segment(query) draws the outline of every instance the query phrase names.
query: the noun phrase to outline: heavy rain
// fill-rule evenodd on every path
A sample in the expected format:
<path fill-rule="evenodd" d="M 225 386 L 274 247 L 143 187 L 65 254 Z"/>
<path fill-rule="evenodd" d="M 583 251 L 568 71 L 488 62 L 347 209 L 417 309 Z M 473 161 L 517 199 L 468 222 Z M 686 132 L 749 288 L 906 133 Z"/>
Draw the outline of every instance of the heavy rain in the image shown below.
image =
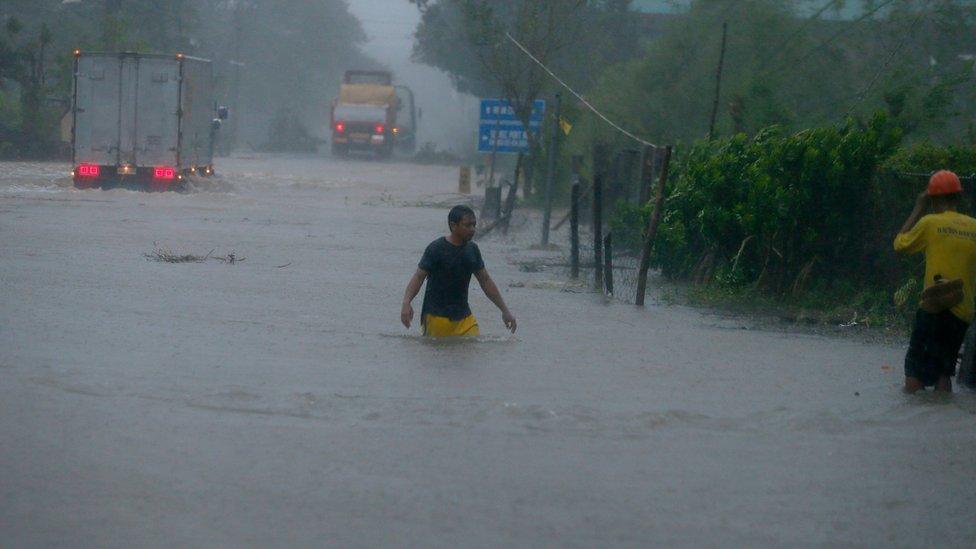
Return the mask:
<path fill-rule="evenodd" d="M 976 546 L 976 360 L 971 323 L 976 272 L 976 222 L 970 218 L 976 181 L 976 6 L 964 0 L 280 0 L 0 0 L 0 546 L 469 547 Z M 468 302 L 447 291 L 457 275 Z M 439 337 L 439 330 L 471 330 L 478 335 Z"/>

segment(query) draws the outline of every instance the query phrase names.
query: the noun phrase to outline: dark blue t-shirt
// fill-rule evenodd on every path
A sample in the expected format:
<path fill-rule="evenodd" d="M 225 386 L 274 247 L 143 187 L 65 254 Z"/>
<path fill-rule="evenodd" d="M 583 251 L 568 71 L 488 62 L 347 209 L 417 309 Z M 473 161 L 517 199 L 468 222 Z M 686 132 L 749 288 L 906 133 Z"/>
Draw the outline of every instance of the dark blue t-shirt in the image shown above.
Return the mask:
<path fill-rule="evenodd" d="M 468 302 L 468 288 L 472 274 L 484 269 L 484 263 L 478 247 L 474 242 L 468 242 L 460 246 L 453 245 L 443 236 L 428 245 L 418 266 L 428 273 L 426 288 L 421 315 L 430 314 L 458 321 L 472 314 Z"/>

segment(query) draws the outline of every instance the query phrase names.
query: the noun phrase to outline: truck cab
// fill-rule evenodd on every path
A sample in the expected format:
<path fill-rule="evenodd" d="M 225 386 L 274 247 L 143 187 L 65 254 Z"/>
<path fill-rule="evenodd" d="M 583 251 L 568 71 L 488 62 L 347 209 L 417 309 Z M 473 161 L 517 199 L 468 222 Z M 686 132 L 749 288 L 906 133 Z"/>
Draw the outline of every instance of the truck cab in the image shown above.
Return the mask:
<path fill-rule="evenodd" d="M 331 115 L 332 153 L 337 156 L 345 156 L 352 151 L 371 152 L 381 158 L 390 157 L 395 148 L 414 147 L 414 129 L 416 125 L 412 91 L 402 86 L 394 86 L 392 75 L 389 71 L 373 71 L 351 70 L 345 72 L 339 95 L 332 105 Z"/>

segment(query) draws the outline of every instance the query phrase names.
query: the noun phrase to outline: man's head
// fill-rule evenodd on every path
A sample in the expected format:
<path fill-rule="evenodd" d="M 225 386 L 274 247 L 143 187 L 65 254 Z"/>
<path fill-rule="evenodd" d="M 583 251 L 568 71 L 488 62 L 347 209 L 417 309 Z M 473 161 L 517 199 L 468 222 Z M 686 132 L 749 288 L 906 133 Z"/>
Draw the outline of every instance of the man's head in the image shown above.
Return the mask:
<path fill-rule="evenodd" d="M 463 242 L 468 242 L 475 236 L 476 218 L 474 211 L 470 207 L 462 205 L 458 205 L 451 209 L 448 215 L 450 233 Z"/>
<path fill-rule="evenodd" d="M 957 175 L 951 171 L 947 170 L 941 170 L 932 175 L 929 181 L 927 191 L 933 210 L 938 212 L 958 209 L 961 201 L 962 191 L 961 183 Z"/>

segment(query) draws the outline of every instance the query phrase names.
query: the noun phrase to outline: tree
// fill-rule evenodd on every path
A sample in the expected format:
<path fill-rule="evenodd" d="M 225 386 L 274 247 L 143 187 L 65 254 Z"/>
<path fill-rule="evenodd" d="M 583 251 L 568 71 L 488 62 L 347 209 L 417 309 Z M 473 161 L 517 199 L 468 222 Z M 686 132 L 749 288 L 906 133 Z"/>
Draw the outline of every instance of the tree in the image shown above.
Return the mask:
<path fill-rule="evenodd" d="M 52 40 L 51 30 L 43 23 L 35 32 L 27 33 L 19 20 L 12 17 L 6 21 L 4 36 L 0 37 L 0 110 L 3 114 L 3 121 L 0 125 L 0 154 L 7 156 L 38 157 L 55 147 L 54 129 L 57 122 L 57 113 L 46 104 L 50 88 L 46 80 L 46 51 Z M 5 85 L 13 82 L 15 86 Z"/>
<path fill-rule="evenodd" d="M 636 26 L 629 12 L 629 0 L 592 1 L 587 0 L 441 0 L 436 2 L 412 0 L 422 12 L 422 19 L 415 35 L 414 58 L 420 62 L 442 69 L 449 74 L 458 90 L 484 97 L 501 97 L 509 101 L 523 125 L 528 128 L 533 102 L 558 86 L 539 64 L 549 67 L 577 89 L 585 91 L 603 65 L 628 59 L 636 50 L 637 36 Z M 530 150 L 541 151 L 539 136 L 529 133 Z M 537 60 L 538 64 L 517 47 L 510 37 L 522 44 Z M 533 163 L 539 163 L 540 155 L 532 154 Z"/>
<path fill-rule="evenodd" d="M 539 66 L 509 41 L 508 34 L 525 46 L 542 64 L 558 64 L 559 56 L 580 30 L 580 16 L 586 4 L 584 0 L 508 0 L 498 1 L 476 0 L 445 0 L 436 4 L 420 3 L 424 16 L 416 34 L 415 58 L 424 63 L 444 69 L 451 75 L 457 88 L 461 91 L 483 96 L 499 95 L 509 100 L 524 124 L 528 125 L 532 105 L 547 86 L 548 78 Z"/>
<path fill-rule="evenodd" d="M 842 17 L 827 8 L 809 12 L 809 2 L 798 0 L 742 0 L 732 3 L 716 0 L 694 0 L 688 12 L 674 19 L 661 38 L 649 44 L 639 60 L 609 69 L 593 95 L 614 117 L 634 122 L 641 133 L 664 141 L 691 140 L 706 134 L 723 21 L 729 23 L 729 37 L 717 131 L 721 134 L 740 132 L 751 134 L 774 123 L 790 129 L 837 123 L 850 115 L 866 117 L 880 108 L 888 110 L 905 131 L 923 137 L 948 129 L 959 137 L 974 114 L 972 85 L 972 62 L 960 59 L 958 55 L 976 51 L 973 36 L 974 5 L 957 0 L 886 0 L 846 5 L 861 8 Z M 827 3 L 821 7 L 841 6 L 840 2 Z"/>

